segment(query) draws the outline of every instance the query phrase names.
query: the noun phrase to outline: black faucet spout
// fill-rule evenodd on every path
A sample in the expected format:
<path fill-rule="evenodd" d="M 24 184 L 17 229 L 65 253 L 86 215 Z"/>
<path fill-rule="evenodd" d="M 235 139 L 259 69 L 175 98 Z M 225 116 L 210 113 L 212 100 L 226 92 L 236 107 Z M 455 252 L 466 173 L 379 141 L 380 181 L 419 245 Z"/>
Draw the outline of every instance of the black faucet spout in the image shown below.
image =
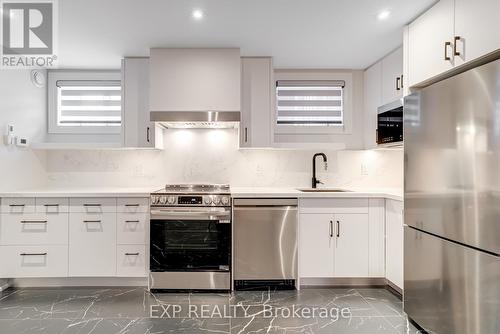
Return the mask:
<path fill-rule="evenodd" d="M 317 179 L 316 176 L 316 158 L 319 156 L 321 156 L 325 164 L 325 168 L 327 163 L 327 158 L 326 154 L 322 153 L 317 153 L 313 155 L 312 164 L 312 188 L 316 188 L 318 183 L 323 183 Z"/>

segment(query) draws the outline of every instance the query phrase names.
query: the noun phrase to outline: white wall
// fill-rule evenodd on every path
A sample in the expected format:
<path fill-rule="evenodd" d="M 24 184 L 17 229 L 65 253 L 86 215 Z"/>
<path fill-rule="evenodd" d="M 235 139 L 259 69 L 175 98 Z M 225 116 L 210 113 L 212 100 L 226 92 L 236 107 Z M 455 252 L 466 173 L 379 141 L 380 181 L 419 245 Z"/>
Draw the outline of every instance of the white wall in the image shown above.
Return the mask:
<path fill-rule="evenodd" d="M 202 182 L 229 183 L 234 186 L 281 186 L 310 187 L 312 156 L 316 151 L 276 150 L 237 150 L 238 134 L 236 129 L 227 130 L 166 130 L 165 151 L 143 150 L 71 151 L 48 151 L 47 170 L 50 185 L 57 187 L 86 186 L 144 186 L 161 187 L 167 183 L 185 183 Z M 327 174 L 323 170 L 318 158 L 318 177 L 330 186 L 375 187 L 402 187 L 403 155 L 402 151 L 325 151 L 329 160 Z"/>
<path fill-rule="evenodd" d="M 45 152 L 34 152 L 27 149 L 21 149 L 17 147 L 8 147 L 4 145 L 3 138 L 8 124 L 14 125 L 16 134 L 27 137 L 31 140 L 39 140 L 45 136 L 46 122 L 46 93 L 45 89 L 32 86 L 30 78 L 30 72 L 26 70 L 0 70 L 0 133 L 2 137 L 0 141 L 0 190 L 16 189 L 41 186 L 46 182 L 45 165 Z"/>

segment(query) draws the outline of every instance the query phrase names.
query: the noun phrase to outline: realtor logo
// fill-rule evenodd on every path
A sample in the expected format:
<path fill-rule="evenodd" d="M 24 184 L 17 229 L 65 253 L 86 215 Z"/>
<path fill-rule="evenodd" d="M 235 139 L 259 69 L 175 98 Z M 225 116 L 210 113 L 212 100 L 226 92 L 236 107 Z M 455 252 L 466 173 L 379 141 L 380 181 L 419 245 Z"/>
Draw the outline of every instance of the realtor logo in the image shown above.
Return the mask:
<path fill-rule="evenodd" d="M 1 0 L 1 6 L 2 20 L 1 24 L 2 50 L 2 68 L 25 68 L 54 67 L 57 58 L 54 53 L 55 47 L 55 22 L 57 15 L 55 8 L 55 0 Z"/>

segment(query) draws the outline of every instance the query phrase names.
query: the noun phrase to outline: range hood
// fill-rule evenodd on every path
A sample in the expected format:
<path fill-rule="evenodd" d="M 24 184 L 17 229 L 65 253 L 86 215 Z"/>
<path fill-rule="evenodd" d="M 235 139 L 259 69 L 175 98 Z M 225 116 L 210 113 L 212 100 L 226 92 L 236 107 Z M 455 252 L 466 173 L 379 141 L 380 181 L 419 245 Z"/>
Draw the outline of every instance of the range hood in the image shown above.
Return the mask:
<path fill-rule="evenodd" d="M 168 128 L 220 128 L 235 127 L 240 120 L 240 89 L 241 75 L 240 52 L 239 48 L 152 48 L 150 52 L 150 120 L 159 123 Z"/>

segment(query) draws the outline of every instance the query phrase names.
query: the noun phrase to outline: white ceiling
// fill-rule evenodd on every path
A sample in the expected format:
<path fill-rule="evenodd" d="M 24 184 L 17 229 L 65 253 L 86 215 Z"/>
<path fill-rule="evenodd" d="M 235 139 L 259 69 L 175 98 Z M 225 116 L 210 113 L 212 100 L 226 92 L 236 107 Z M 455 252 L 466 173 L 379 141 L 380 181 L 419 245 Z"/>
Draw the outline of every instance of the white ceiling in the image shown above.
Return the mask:
<path fill-rule="evenodd" d="M 288 68 L 341 68 L 364 69 L 389 52 L 402 44 L 402 27 L 435 2 L 435 0 L 59 0 L 59 67 L 98 68 L 119 68 L 122 56 L 148 56 L 150 47 L 240 47 L 243 56 L 274 56 L 275 67 Z M 205 17 L 199 21 L 192 20 L 191 13 L 196 7 L 204 11 Z M 389 19 L 382 21 L 377 20 L 377 14 L 385 9 L 392 11 Z"/>

